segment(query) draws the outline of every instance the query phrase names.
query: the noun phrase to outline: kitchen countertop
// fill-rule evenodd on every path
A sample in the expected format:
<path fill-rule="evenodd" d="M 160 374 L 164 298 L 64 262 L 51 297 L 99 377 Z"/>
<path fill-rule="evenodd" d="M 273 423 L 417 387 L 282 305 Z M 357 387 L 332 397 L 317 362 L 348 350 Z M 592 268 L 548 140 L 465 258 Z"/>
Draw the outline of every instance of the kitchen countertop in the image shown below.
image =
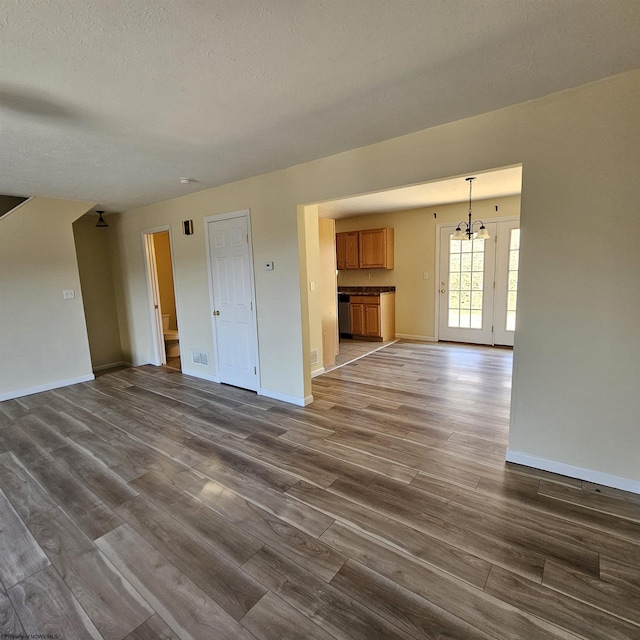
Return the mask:
<path fill-rule="evenodd" d="M 353 286 L 349 287 L 338 287 L 338 294 L 355 295 L 374 295 L 391 292 L 395 292 L 395 286 Z"/>

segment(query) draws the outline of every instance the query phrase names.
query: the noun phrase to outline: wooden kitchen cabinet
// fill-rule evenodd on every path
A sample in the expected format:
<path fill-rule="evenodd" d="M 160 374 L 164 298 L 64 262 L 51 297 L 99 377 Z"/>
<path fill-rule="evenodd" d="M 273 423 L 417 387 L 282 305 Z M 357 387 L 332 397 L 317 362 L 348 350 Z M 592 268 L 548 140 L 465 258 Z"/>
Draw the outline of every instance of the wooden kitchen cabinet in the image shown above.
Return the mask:
<path fill-rule="evenodd" d="M 375 268 L 394 269 L 394 230 L 391 228 L 383 228 L 381 229 L 375 229 L 359 231 L 359 264 L 361 269 L 371 269 Z"/>
<path fill-rule="evenodd" d="M 351 296 L 350 304 L 351 335 L 355 338 L 385 341 L 395 338 L 395 293 L 390 292 L 367 296 Z"/>
<path fill-rule="evenodd" d="M 357 231 L 354 232 L 342 232 L 336 234 L 336 243 L 337 267 L 339 270 L 352 269 L 359 269 L 359 236 Z"/>
<path fill-rule="evenodd" d="M 394 269 L 394 230 L 390 228 L 383 228 L 348 232 L 341 232 L 336 234 L 337 269 L 341 270 L 350 269 L 375 269 L 379 268 Z"/>

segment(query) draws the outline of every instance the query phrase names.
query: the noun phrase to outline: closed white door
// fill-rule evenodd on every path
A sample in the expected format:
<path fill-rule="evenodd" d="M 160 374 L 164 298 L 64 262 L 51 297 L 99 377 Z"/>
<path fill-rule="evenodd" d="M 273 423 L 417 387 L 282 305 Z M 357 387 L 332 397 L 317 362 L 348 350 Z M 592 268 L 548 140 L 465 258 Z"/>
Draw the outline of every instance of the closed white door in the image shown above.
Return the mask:
<path fill-rule="evenodd" d="M 212 314 L 217 347 L 217 366 L 221 382 L 256 391 L 258 387 L 257 364 L 257 342 L 254 311 L 253 289 L 247 216 L 243 215 L 208 222 L 208 231 L 213 305 Z"/>
<path fill-rule="evenodd" d="M 453 240 L 452 236 L 456 225 L 444 226 L 440 229 L 439 303 L 438 333 L 441 340 L 481 344 L 514 346 L 520 232 L 518 220 L 502 220 L 485 224 L 490 236 L 490 240 Z"/>

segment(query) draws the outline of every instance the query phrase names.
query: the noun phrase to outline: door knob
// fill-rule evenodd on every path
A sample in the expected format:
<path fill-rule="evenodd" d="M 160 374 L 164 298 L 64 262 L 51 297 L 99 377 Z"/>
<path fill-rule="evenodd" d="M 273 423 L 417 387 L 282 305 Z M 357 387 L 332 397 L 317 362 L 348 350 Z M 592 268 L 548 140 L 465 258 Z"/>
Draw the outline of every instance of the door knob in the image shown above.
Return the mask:
<path fill-rule="evenodd" d="M 213 313 L 214 316 L 218 316 L 220 315 L 220 311 L 219 310 L 215 310 Z"/>
<path fill-rule="evenodd" d="M 446 294 L 446 290 L 443 288 L 444 289 L 440 289 L 440 293 L 444 294 L 445 292 Z"/>

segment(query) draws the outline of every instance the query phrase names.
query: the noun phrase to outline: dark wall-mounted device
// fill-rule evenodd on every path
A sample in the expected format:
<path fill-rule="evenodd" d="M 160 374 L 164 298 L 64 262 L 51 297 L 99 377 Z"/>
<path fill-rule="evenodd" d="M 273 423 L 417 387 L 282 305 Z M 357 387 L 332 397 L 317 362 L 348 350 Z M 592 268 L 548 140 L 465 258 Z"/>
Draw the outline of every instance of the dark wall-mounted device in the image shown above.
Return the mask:
<path fill-rule="evenodd" d="M 185 220 L 181 223 L 183 224 L 183 234 L 186 235 L 192 235 L 193 233 L 193 221 L 191 220 Z"/>

